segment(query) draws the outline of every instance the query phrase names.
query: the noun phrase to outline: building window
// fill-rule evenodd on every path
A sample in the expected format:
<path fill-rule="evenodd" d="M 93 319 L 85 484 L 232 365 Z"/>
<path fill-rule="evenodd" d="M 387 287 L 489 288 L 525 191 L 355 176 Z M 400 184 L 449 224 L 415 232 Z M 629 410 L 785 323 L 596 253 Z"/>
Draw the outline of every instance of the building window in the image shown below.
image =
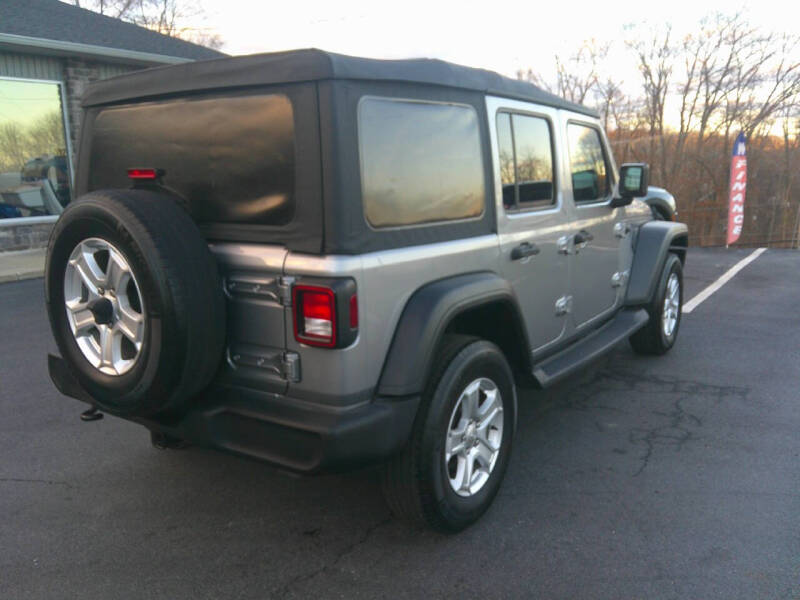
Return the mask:
<path fill-rule="evenodd" d="M 0 78 L 0 219 L 10 219 L 23 217 L 43 217 L 59 215 L 71 198 L 69 161 L 60 83 Z"/>

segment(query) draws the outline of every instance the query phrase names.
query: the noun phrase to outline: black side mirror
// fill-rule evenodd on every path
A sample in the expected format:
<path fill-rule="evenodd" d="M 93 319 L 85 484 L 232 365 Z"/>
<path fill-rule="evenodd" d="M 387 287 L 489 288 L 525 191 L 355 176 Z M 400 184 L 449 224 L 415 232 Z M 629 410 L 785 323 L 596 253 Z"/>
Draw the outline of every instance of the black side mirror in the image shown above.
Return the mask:
<path fill-rule="evenodd" d="M 625 163 L 620 168 L 620 180 L 618 186 L 618 197 L 613 198 L 611 204 L 612 207 L 624 206 L 630 204 L 635 197 L 644 197 L 647 193 L 649 182 L 649 165 L 646 163 Z"/>

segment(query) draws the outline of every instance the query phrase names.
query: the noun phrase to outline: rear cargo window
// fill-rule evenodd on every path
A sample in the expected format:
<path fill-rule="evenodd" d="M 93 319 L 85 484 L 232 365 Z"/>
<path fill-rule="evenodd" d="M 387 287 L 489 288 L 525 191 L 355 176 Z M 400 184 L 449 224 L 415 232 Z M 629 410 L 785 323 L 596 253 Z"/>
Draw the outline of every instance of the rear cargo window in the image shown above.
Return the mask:
<path fill-rule="evenodd" d="M 89 189 L 130 187 L 126 169 L 141 167 L 165 169 L 163 184 L 184 198 L 194 219 L 202 223 L 228 223 L 266 225 L 286 225 L 294 216 L 295 138 L 292 103 L 284 94 L 214 97 L 178 99 L 101 109 L 94 120 L 91 139 L 89 174 Z"/>
<path fill-rule="evenodd" d="M 482 214 L 484 205 L 484 175 L 478 119 L 475 109 L 469 106 L 367 97 L 360 102 L 358 118 L 363 206 L 366 218 L 373 227 L 390 227 L 478 217 Z"/>

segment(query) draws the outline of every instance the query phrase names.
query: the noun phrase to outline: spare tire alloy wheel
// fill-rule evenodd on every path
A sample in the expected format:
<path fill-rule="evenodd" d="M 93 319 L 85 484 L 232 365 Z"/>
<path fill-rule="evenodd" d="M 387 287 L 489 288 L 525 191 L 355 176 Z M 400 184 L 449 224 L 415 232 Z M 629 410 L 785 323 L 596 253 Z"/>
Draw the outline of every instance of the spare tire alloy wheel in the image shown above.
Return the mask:
<path fill-rule="evenodd" d="M 70 254 L 64 275 L 64 298 L 68 322 L 77 345 L 88 362 L 104 374 L 116 376 L 125 374 L 135 365 L 142 351 L 146 324 L 142 295 L 136 277 L 123 253 L 111 243 L 100 238 L 89 238 L 79 243 Z"/>
<path fill-rule="evenodd" d="M 455 493 L 463 497 L 469 497 L 480 491 L 488 480 L 497 461 L 503 437 L 503 398 L 495 382 L 487 378 L 480 378 L 472 382 L 464 389 L 456 403 L 450 418 L 445 447 L 445 464 L 449 477 L 449 483 Z"/>
<path fill-rule="evenodd" d="M 69 204 L 57 222 L 50 239 L 46 264 L 45 290 L 52 331 L 63 360 L 77 384 L 95 407 L 119 416 L 163 417 L 176 418 L 186 411 L 195 397 L 211 382 L 221 363 L 225 340 L 225 303 L 217 265 L 207 243 L 188 213 L 168 194 L 145 189 L 94 191 Z"/>

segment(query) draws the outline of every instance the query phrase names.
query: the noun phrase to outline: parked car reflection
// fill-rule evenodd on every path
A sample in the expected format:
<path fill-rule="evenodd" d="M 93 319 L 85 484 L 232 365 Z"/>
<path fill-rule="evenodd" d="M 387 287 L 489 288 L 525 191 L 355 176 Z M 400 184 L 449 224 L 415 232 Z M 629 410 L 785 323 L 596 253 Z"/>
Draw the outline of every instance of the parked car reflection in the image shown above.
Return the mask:
<path fill-rule="evenodd" d="M 5 173 L 0 175 L 0 219 L 41 216 L 60 215 L 63 209 L 57 190 L 49 178 L 45 178 L 34 181 L 24 181 L 20 173 Z"/>
<path fill-rule="evenodd" d="M 59 156 L 46 155 L 34 158 L 25 163 L 22 169 L 21 174 L 22 181 L 29 182 L 39 181 L 45 179 L 49 181 L 57 196 L 59 202 L 64 208 L 70 199 L 70 194 L 67 163 L 66 156 L 61 155 Z"/>

